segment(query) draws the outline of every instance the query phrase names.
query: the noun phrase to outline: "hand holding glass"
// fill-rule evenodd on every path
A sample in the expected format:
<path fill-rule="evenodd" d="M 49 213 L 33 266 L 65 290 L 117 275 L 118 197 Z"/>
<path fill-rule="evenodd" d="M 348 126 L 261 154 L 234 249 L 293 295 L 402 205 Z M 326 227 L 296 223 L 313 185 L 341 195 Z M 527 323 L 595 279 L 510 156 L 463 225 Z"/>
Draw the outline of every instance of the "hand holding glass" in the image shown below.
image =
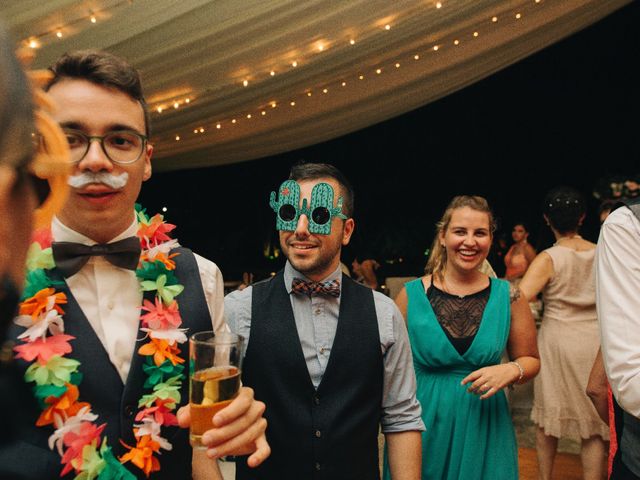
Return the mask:
<path fill-rule="evenodd" d="M 240 387 L 240 379 L 242 356 L 243 337 L 229 332 L 219 332 L 206 331 L 196 333 L 190 337 L 190 412 L 191 416 L 190 441 L 193 448 L 205 448 L 201 441 L 202 434 L 213 427 L 212 418 L 220 410 L 227 406 L 238 394 Z"/>

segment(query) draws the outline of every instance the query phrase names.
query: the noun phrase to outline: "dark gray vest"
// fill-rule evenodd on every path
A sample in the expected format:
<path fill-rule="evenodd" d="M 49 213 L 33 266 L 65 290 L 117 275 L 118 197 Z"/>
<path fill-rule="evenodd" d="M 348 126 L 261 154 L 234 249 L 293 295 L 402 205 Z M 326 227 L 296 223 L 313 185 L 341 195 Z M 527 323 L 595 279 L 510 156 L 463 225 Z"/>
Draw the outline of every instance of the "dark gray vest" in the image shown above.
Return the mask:
<path fill-rule="evenodd" d="M 383 365 L 378 326 L 372 291 L 343 276 L 338 326 L 327 367 L 317 390 L 313 387 L 300 343 L 289 297 L 281 271 L 273 278 L 253 286 L 252 301 L 251 334 L 243 369 L 243 383 L 255 389 L 255 398 L 266 402 L 267 437 L 272 449 L 272 455 L 257 469 L 249 469 L 244 458 L 237 460 L 237 480 L 371 480 L 379 478 L 378 448 L 377 439 L 382 403 Z"/>
<path fill-rule="evenodd" d="M 80 386 L 80 401 L 88 401 L 92 406 L 92 412 L 98 415 L 97 424 L 108 423 L 102 435 L 107 437 L 114 454 L 118 457 L 126 452 L 119 440 L 135 447 L 132 429 L 138 401 L 145 392 L 143 386 L 146 377 L 143 372 L 144 358 L 136 353 L 141 343 L 136 343 L 128 378 L 124 386 L 117 371 L 111 362 L 106 351 L 65 283 L 61 291 L 67 294 L 68 304 L 64 307 L 65 332 L 77 338 L 71 342 L 73 350 L 72 357 L 81 362 L 80 371 L 84 374 Z M 16 464 L 17 472 L 29 478 L 52 479 L 59 478 L 61 469 L 59 455 L 49 450 L 47 440 L 53 431 L 52 427 L 34 427 L 27 432 L 21 444 L 16 446 L 15 450 L 0 453 L 0 463 L 11 462 Z M 191 250 L 179 248 L 172 251 L 181 253 L 173 259 L 177 263 L 175 272 L 179 281 L 185 288 L 178 298 L 184 328 L 188 328 L 187 334 L 211 329 L 212 325 L 195 258 Z M 177 427 L 164 427 L 162 435 L 174 445 L 172 451 L 165 451 L 159 456 L 161 471 L 152 474 L 149 480 L 170 480 L 191 478 L 191 449 L 188 439 L 188 431 Z M 181 390 L 181 404 L 188 403 L 188 381 L 185 377 Z M 188 344 L 181 344 L 181 356 L 186 360 L 184 365 L 188 365 Z M 142 471 L 128 463 L 127 467 L 141 479 L 145 478 Z M 24 330 L 20 327 L 14 326 L 9 338 L 14 338 Z M 154 292 L 145 292 L 145 298 L 152 301 Z M 28 365 L 23 362 L 16 362 L 23 371 Z M 62 279 L 54 269 L 52 276 Z M 40 412 L 34 412 L 33 424 Z M 73 472 L 64 478 L 74 478 Z M 188 368 L 183 372 L 188 376 Z"/>

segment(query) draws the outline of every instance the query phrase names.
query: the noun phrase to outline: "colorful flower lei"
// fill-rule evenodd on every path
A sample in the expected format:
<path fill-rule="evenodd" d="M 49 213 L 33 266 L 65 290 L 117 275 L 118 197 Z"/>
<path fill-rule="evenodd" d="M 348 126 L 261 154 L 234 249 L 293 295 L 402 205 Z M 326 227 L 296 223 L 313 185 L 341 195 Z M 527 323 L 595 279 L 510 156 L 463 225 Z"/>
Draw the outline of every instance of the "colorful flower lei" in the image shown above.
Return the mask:
<path fill-rule="evenodd" d="M 91 404 L 80 401 L 79 385 L 81 381 L 80 362 L 71 358 L 73 336 L 64 334 L 63 305 L 67 303 L 66 294 L 55 290 L 64 284 L 50 279 L 48 271 L 55 267 L 51 246 L 51 234 L 49 229 L 36 232 L 28 254 L 26 286 L 16 323 L 28 329 L 18 337 L 25 343 L 15 347 L 16 357 L 32 363 L 26 370 L 25 379 L 28 383 L 35 382 L 34 393 L 42 409 L 37 426 L 53 425 L 54 431 L 48 442 L 51 449 L 56 448 L 64 465 L 61 476 L 75 470 L 75 480 L 135 480 L 135 476 L 122 465 L 130 461 L 148 476 L 161 468 L 157 456 L 161 449 L 171 450 L 172 444 L 161 436 L 161 426 L 178 425 L 174 411 L 180 403 L 180 390 L 184 377 L 179 345 L 187 340 L 176 298 L 183 290 L 174 273 L 175 265 L 169 252 L 180 244 L 166 235 L 176 227 L 165 222 L 161 214 L 148 218 L 144 209 L 136 204 L 136 214 L 139 226 L 137 234 L 141 243 L 142 253 L 136 274 L 142 291 L 155 291 L 155 302 L 143 300 L 140 330 L 147 341 L 137 352 L 146 357 L 143 369 L 147 377 L 143 387 L 149 390 L 139 401 L 133 430 L 137 444 L 133 447 L 126 445 L 128 452 L 116 459 L 106 438 L 100 439 L 106 424 L 96 425 L 97 415 L 91 412 Z"/>

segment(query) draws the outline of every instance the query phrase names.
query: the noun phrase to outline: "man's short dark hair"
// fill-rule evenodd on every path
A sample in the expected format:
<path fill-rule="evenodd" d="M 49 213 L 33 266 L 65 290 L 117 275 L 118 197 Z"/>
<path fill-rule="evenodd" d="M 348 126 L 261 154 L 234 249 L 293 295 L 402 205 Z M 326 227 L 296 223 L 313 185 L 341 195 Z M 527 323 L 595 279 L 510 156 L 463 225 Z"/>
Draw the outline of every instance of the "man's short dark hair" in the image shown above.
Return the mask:
<path fill-rule="evenodd" d="M 64 78 L 77 79 L 83 79 L 98 85 L 113 88 L 127 95 L 141 104 L 144 114 L 146 136 L 150 136 L 150 114 L 143 93 L 139 74 L 136 69 L 123 59 L 110 53 L 96 50 L 79 50 L 66 53 L 48 68 L 53 72 L 54 76 L 46 88 L 47 90 Z"/>
<path fill-rule="evenodd" d="M 330 178 L 335 180 L 341 187 L 341 195 L 343 199 L 342 212 L 349 218 L 353 217 L 354 207 L 354 191 L 352 186 L 342 172 L 332 165 L 324 163 L 308 163 L 302 162 L 293 166 L 290 171 L 289 179 L 297 181 L 311 180 L 315 180 L 323 178 Z"/>

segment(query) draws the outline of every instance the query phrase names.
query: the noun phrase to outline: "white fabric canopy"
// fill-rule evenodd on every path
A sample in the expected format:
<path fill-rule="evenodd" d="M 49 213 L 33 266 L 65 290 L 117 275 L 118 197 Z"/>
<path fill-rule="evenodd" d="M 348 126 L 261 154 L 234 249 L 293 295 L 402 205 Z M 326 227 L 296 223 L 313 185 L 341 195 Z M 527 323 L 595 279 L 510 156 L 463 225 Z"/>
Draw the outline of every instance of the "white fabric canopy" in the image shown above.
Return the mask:
<path fill-rule="evenodd" d="M 82 48 L 104 49 L 126 58 L 141 70 L 146 96 L 152 109 L 153 139 L 156 145 L 154 168 L 164 170 L 220 165 L 268 156 L 328 140 L 413 110 L 481 79 L 593 23 L 626 4 L 631 0 L 383 0 L 114 0 L 6 0 L 0 3 L 0 14 L 17 39 L 36 46 L 35 67 L 47 66 L 65 51 Z"/>

